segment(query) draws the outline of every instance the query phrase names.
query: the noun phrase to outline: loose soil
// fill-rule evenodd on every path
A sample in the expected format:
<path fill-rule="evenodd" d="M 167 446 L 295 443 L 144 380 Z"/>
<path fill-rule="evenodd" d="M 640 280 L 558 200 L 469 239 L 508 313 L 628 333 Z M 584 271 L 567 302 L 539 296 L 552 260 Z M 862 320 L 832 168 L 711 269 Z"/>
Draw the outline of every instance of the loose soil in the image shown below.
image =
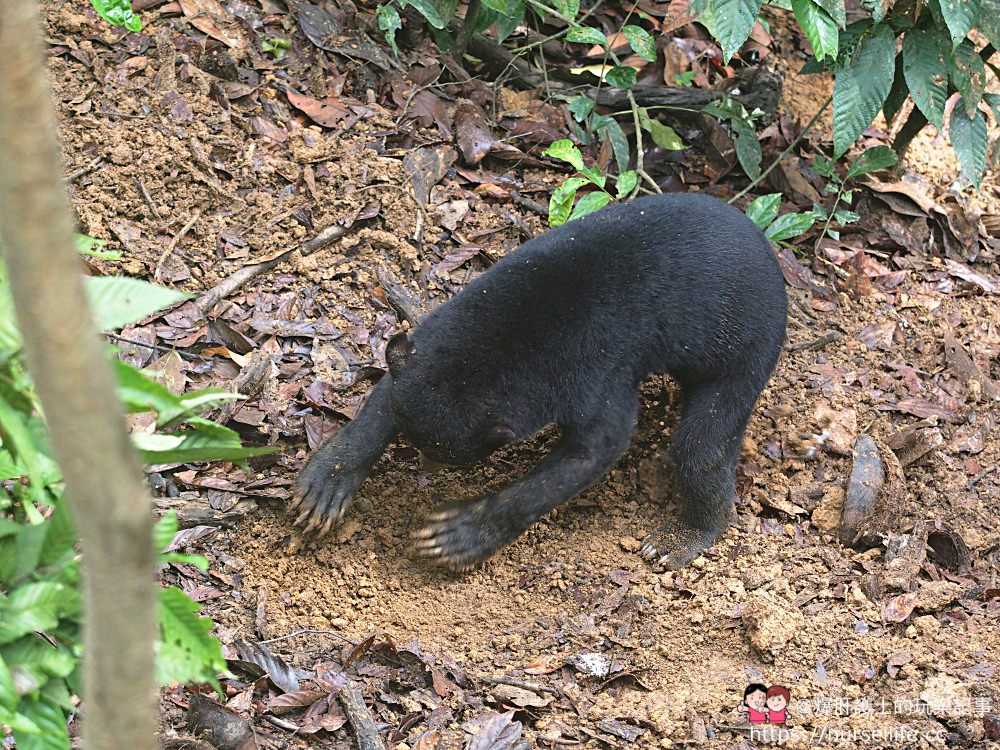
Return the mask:
<path fill-rule="evenodd" d="M 745 441 L 736 514 L 722 541 L 681 572 L 657 572 L 637 556 L 642 537 L 673 511 L 667 450 L 677 411 L 669 384 L 654 378 L 644 388 L 645 409 L 630 450 L 604 480 L 539 523 L 477 571 L 462 576 L 427 567 L 408 555 L 409 537 L 422 516 L 443 501 L 472 496 L 511 482 L 537 461 L 549 437 L 516 446 L 469 470 L 425 473 L 413 448 L 396 443 L 378 463 L 345 524 L 324 541 L 299 546 L 283 508 L 290 485 L 312 446 L 354 414 L 384 358 L 385 341 L 401 323 L 376 276 L 381 265 L 430 308 L 544 225 L 539 216 L 473 191 L 452 171 L 435 188 L 424 212 L 415 201 L 401 159 L 415 147 L 436 144 L 423 128 L 403 147 L 385 137 L 398 129 L 397 114 L 373 104 L 362 118 L 339 129 L 315 126 L 280 103 L 281 65 L 259 70 L 260 97 L 238 96 L 193 62 L 203 51 L 183 17 L 149 18 L 148 36 L 121 37 L 75 3 L 46 2 L 52 76 L 67 169 L 81 230 L 123 249 L 122 262 L 93 261 L 95 271 L 149 277 L 198 294 L 248 262 L 268 259 L 334 223 L 355 224 L 344 239 L 307 256 L 298 253 L 222 303 L 211 315 L 268 349 L 276 368 L 266 388 L 238 412 L 234 425 L 248 438 L 282 445 L 282 456 L 220 471 L 257 509 L 191 547 L 212 560 L 205 605 L 223 642 L 276 639 L 269 648 L 303 671 L 341 657 L 345 641 L 357 643 L 374 633 L 401 648 L 412 641 L 455 689 L 380 688 L 367 696 L 399 747 L 459 747 L 470 737 L 461 725 L 488 710 L 515 708 L 529 746 L 666 747 L 696 739 L 711 747 L 736 747 L 748 734 L 736 709 L 749 682 L 784 685 L 791 690 L 789 747 L 812 747 L 810 732 L 912 731 L 903 747 L 980 746 L 997 727 L 982 715 L 1000 707 L 1000 631 L 997 627 L 1000 487 L 996 404 L 954 371 L 941 343 L 950 328 L 987 378 L 1000 378 L 1000 299 L 947 274 L 940 258 L 929 260 L 889 289 L 867 284 L 860 293 L 792 287 L 787 350 L 759 405 Z M 942 442 L 904 470 L 905 486 L 887 530 L 899 536 L 921 522 L 962 539 L 973 565 L 951 569 L 940 553 L 918 562 L 902 590 L 878 585 L 887 563 L 884 546 L 860 551 L 840 544 L 837 528 L 856 435 L 864 431 L 884 442 L 923 417 L 932 402 Z M 929 131 L 918 140 L 908 163 L 941 195 L 958 176 L 948 148 Z M 311 69 L 314 97 L 340 90 L 345 75 L 296 38 L 296 70 Z M 258 721 L 265 744 L 352 747 L 349 727 L 303 736 Z M 159 328 L 179 349 L 200 340 L 237 351 L 234 342 L 196 317 Z M 257 319 L 328 322 L 339 338 L 269 336 L 246 325 Z M 211 356 L 185 361 L 191 382 L 223 384 L 240 370 L 238 355 L 210 365 Z M 542 202 L 564 174 L 518 168 L 517 179 Z M 182 689 L 164 697 L 164 735 L 184 734 Z M 915 612 L 898 623 L 884 608 L 910 589 L 920 593 Z M 823 284 L 832 261 L 815 259 L 808 243 L 796 266 Z M 501 678 L 544 686 L 518 698 L 494 684 Z M 437 266 L 455 248 L 480 247 L 455 268 Z M 972 268 L 995 279 L 998 263 L 985 253 Z M 329 384 L 321 404 L 301 391 L 317 382 Z M 790 109 L 801 124 L 815 108 L 795 100 Z M 988 181 L 978 202 L 994 206 L 999 189 Z M 154 353 L 140 346 L 128 355 L 149 362 Z M 891 743 L 867 739 L 841 745 L 880 747 Z M 122 332 L 148 344 L 145 328 Z M 377 675 L 369 670 L 356 676 L 370 686 Z M 179 50 L 177 70 L 162 64 Z M 238 683 L 230 682 L 229 698 L 243 695 Z M 355 220 L 374 205 L 377 218 Z"/>

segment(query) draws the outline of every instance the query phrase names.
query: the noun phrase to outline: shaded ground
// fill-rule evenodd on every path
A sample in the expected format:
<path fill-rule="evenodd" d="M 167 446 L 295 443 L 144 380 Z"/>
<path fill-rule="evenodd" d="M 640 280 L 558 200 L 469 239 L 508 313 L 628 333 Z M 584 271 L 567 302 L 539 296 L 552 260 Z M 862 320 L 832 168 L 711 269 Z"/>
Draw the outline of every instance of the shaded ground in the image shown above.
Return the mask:
<path fill-rule="evenodd" d="M 536 461 L 545 439 L 512 448 L 470 471 L 425 474 L 412 448 L 394 444 L 362 488 L 356 509 L 329 541 L 295 551 L 282 504 L 307 452 L 352 415 L 384 363 L 384 346 L 401 319 L 381 268 L 430 308 L 544 225 L 542 218 L 511 202 L 513 188 L 543 202 L 564 175 L 519 157 L 447 165 L 421 208 L 402 160 L 419 148 L 438 149 L 451 139 L 434 119 L 454 116 L 451 97 L 420 100 L 420 87 L 392 69 L 373 73 L 310 44 L 275 2 L 207 33 L 240 38 L 230 50 L 205 40 L 186 1 L 148 12 L 146 35 L 121 35 L 72 4 L 48 3 L 50 60 L 74 202 L 83 231 L 121 246 L 121 263 L 95 263 L 95 271 L 153 277 L 198 294 L 247 263 L 265 261 L 339 223 L 347 236 L 308 255 L 297 252 L 203 316 L 193 303 L 122 334 L 127 357 L 178 373 L 182 385 L 228 384 L 261 349 L 270 359 L 232 423 L 248 440 L 281 444 L 284 454 L 240 467 L 156 467 L 190 527 L 188 549 L 209 555 L 209 575 L 181 566 L 166 572 L 202 599 L 224 644 L 274 639 L 269 648 L 301 671 L 301 689 L 313 689 L 316 665 L 346 665 L 397 748 L 460 747 L 478 731 L 478 747 L 512 747 L 487 735 L 522 736 L 529 746 L 664 747 L 688 740 L 735 748 L 747 734 L 736 708 L 748 683 L 785 684 L 792 692 L 790 747 L 812 747 L 819 729 L 913 732 L 905 747 L 975 746 L 1000 734 L 1000 632 L 997 628 L 1000 483 L 992 380 L 1000 379 L 996 241 L 987 231 L 999 194 L 990 180 L 973 205 L 945 193 L 958 171 L 930 132 L 917 141 L 910 165 L 929 182 L 906 188 L 887 174 L 856 206 L 864 221 L 814 253 L 815 234 L 781 256 L 792 300 L 787 351 L 756 412 L 744 448 L 738 512 L 723 540 L 683 572 L 656 573 L 635 554 L 642 538 L 669 509 L 670 471 L 663 458 L 676 412 L 660 381 L 647 383 L 641 423 L 628 455 L 603 481 L 538 524 L 479 571 L 458 577 L 407 558 L 408 536 L 418 517 L 443 500 L 470 496 L 508 482 Z M 894 535 L 933 532 L 929 557 L 887 557 L 883 547 L 857 552 L 835 538 L 855 439 L 863 431 L 891 444 L 904 462 L 905 481 L 887 527 Z M 286 712 L 270 703 L 279 690 L 263 681 L 228 681 L 229 706 L 254 724 L 259 745 L 302 745 L 349 747 L 354 743 L 337 705 Z M 497 118 L 546 127 L 564 127 L 538 99 L 505 88 Z M 809 115 L 809 98 L 796 95 L 763 142 L 772 157 Z M 802 161 L 777 171 L 769 188 L 809 208 Z M 275 62 L 245 40 L 262 32 L 284 28 L 294 44 L 284 61 Z M 178 687 L 165 694 L 164 735 L 184 735 L 188 692 Z M 674 175 L 726 197 L 733 187 L 708 184 L 693 150 L 670 162 Z M 420 80 L 433 81 L 433 50 L 423 45 L 407 58 L 427 64 Z M 949 330 L 971 356 L 973 371 L 942 344 Z M 775 43 L 785 67 L 798 67 L 797 41 Z M 288 103 L 289 86 L 332 109 L 298 99 L 315 121 Z M 954 537 L 968 545 L 968 560 L 946 548 Z M 411 104 L 426 116 L 416 123 L 401 111 Z M 871 738 L 842 746 L 884 746 Z M 526 153 L 532 142 L 509 136 Z"/>

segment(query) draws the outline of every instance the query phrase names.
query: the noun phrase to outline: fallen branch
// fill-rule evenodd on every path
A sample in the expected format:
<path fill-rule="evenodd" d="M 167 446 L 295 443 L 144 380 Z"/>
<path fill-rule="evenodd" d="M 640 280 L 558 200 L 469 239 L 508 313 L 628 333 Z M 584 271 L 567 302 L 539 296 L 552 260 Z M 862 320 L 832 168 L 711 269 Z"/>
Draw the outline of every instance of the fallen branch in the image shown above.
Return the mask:
<path fill-rule="evenodd" d="M 167 247 L 160 256 L 154 269 L 154 278 L 157 282 L 161 280 L 163 266 L 173 253 L 181 239 L 190 231 L 201 216 L 201 210 L 195 210 L 188 221 L 170 241 Z"/>
<path fill-rule="evenodd" d="M 354 732 L 359 750 L 386 750 L 386 746 L 379 735 L 374 716 L 366 704 L 362 696 L 349 680 L 338 690 L 338 696 Z"/>

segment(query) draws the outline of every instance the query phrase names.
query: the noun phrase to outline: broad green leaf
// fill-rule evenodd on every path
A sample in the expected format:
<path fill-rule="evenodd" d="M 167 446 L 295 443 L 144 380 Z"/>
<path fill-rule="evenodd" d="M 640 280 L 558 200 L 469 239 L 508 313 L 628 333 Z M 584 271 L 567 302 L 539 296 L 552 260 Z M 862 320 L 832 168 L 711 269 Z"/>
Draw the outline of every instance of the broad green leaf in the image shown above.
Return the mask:
<path fill-rule="evenodd" d="M 638 113 L 641 127 L 650 133 L 654 143 L 662 148 L 669 150 L 683 150 L 689 147 L 683 141 L 673 128 L 663 124 L 654 117 L 650 116 L 647 109 L 642 107 L 638 109 Z"/>
<path fill-rule="evenodd" d="M 628 139 L 620 125 L 611 115 L 595 115 L 592 121 L 592 126 L 597 137 L 602 140 L 606 138 L 610 141 L 615 157 L 617 167 L 620 172 L 628 169 L 630 157 L 630 153 Z"/>
<path fill-rule="evenodd" d="M 398 57 L 399 51 L 395 39 L 396 32 L 402 28 L 402 23 L 398 12 L 395 6 L 391 4 L 378 5 L 376 14 L 379 27 L 384 33 L 385 39 L 390 45 L 394 54 Z"/>
<path fill-rule="evenodd" d="M 498 19 L 498 13 L 493 9 L 484 7 L 480 7 L 473 26 L 473 35 L 480 34 L 486 31 Z"/>
<path fill-rule="evenodd" d="M 616 182 L 616 188 L 617 198 L 621 200 L 627 197 L 634 189 L 637 183 L 638 177 L 637 172 L 633 170 L 629 170 L 618 175 Z"/>
<path fill-rule="evenodd" d="M 617 88 L 626 89 L 630 89 L 635 85 L 636 79 L 636 69 L 626 66 L 615 66 L 605 74 L 605 81 L 609 84 Z"/>
<path fill-rule="evenodd" d="M 6 268 L 0 262 L 0 363 L 5 362 L 16 354 L 22 346 L 22 339 L 17 326 L 13 302 L 8 285 Z"/>
<path fill-rule="evenodd" d="M 820 6 L 835 22 L 842 30 L 846 25 L 846 9 L 844 0 L 815 0 L 816 4 Z"/>
<path fill-rule="evenodd" d="M 4 660 L 0 657 L 0 711 L 12 712 L 16 709 L 20 696 L 17 694 L 11 672 Z"/>
<path fill-rule="evenodd" d="M 547 148 L 543 151 L 542 155 L 551 157 L 568 163 L 578 170 L 582 170 L 585 166 L 582 155 L 578 148 L 569 139 L 562 139 L 554 142 Z"/>
<path fill-rule="evenodd" d="M 450 21 L 456 16 L 457 0 L 407 0 L 408 4 L 416 8 L 426 19 L 431 26 L 437 29 L 445 29 Z"/>
<path fill-rule="evenodd" d="M 798 22 L 812 46 L 816 59 L 821 61 L 826 58 L 836 58 L 839 47 L 839 33 L 837 23 L 828 13 L 813 0 L 791 0 L 795 16 Z"/>
<path fill-rule="evenodd" d="M 133 32 L 139 32 L 142 28 L 141 19 L 132 11 L 130 0 L 91 0 L 91 4 L 100 16 L 109 23 L 116 26 L 123 26 Z"/>
<path fill-rule="evenodd" d="M 219 689 L 217 674 L 226 672 L 226 665 L 219 640 L 210 634 L 213 624 L 210 619 L 197 616 L 201 607 L 180 590 L 172 586 L 159 590 L 159 626 L 161 639 L 156 664 L 158 679 L 162 685 L 175 681 L 183 684 L 192 682 L 209 683 Z"/>
<path fill-rule="evenodd" d="M 564 20 L 571 23 L 579 13 L 580 7 L 580 0 L 552 0 L 551 7 L 558 11 Z"/>
<path fill-rule="evenodd" d="M 869 36 L 862 41 L 853 59 L 844 65 L 839 65 L 836 70 L 833 101 L 834 145 L 834 158 L 842 156 L 872 122 L 885 102 L 893 81 L 895 54 L 895 37 L 890 27 L 884 24 L 876 27 Z"/>
<path fill-rule="evenodd" d="M 594 27 L 587 27 L 575 26 L 570 28 L 566 36 L 567 41 L 577 43 L 581 43 L 601 45 L 606 45 L 607 41 L 606 35 Z"/>
<path fill-rule="evenodd" d="M 58 614 L 69 599 L 73 598 L 75 593 L 60 584 L 48 580 L 36 583 L 24 584 L 14 589 L 5 600 L 0 599 L 0 645 L 8 644 L 21 637 L 34 631 L 45 631 L 55 628 L 58 622 Z"/>
<path fill-rule="evenodd" d="M 752 201 L 747 207 L 745 213 L 762 231 L 774 220 L 778 213 L 782 196 L 782 193 L 773 193 L 760 196 Z"/>
<path fill-rule="evenodd" d="M 228 428 L 198 417 L 187 420 L 186 430 L 170 433 L 131 433 L 132 442 L 141 453 L 145 463 L 179 463 L 220 460 L 238 461 L 251 457 L 275 452 L 277 448 L 259 447 L 242 447 L 238 433 Z"/>
<path fill-rule="evenodd" d="M 18 533 L 0 542 L 0 581 L 8 585 L 17 583 L 33 573 L 39 564 L 44 546 L 49 523 L 46 521 L 40 524 L 18 524 Z"/>
<path fill-rule="evenodd" d="M 571 212 L 576 192 L 580 187 L 588 182 L 585 178 L 572 177 L 564 181 L 550 196 L 548 221 L 551 227 L 558 227 L 567 221 Z"/>
<path fill-rule="evenodd" d="M 954 85 L 961 96 L 962 103 L 968 117 L 972 116 L 982 98 L 986 85 L 986 72 L 985 65 L 972 43 L 966 40 L 958 46 L 951 58 L 951 78 Z"/>
<path fill-rule="evenodd" d="M 591 183 L 602 189 L 605 187 L 606 181 L 605 177 L 597 166 L 593 166 L 591 167 L 585 167 L 579 170 Z"/>
<path fill-rule="evenodd" d="M 979 9 L 975 26 L 990 42 L 996 48 L 1000 48 L 1000 0 L 980 0 L 979 5 Z"/>
<path fill-rule="evenodd" d="M 46 700 L 25 700 L 19 707 L 19 712 L 35 726 L 40 730 L 36 732 L 18 732 L 15 728 L 14 737 L 18 750 L 70 750 L 70 739 L 68 735 L 66 717 L 62 709 Z"/>
<path fill-rule="evenodd" d="M 175 304 L 188 298 L 188 294 L 140 280 L 126 277 L 105 276 L 85 278 L 86 289 L 98 328 L 103 331 L 119 328 L 138 321 L 153 313 Z"/>
<path fill-rule="evenodd" d="M 815 221 L 815 217 L 810 213 L 790 213 L 778 217 L 765 231 L 765 236 L 776 243 L 799 236 L 810 229 Z"/>
<path fill-rule="evenodd" d="M 940 11 L 950 32 L 953 48 L 958 46 L 961 41 L 965 39 L 972 28 L 979 9 L 980 0 L 939 0 Z"/>
<path fill-rule="evenodd" d="M 68 505 L 64 500 L 56 504 L 51 515 L 47 519 L 43 526 L 46 532 L 43 546 L 41 552 L 40 562 L 44 565 L 57 565 L 64 555 L 73 554 L 77 538 L 77 532 Z"/>
<path fill-rule="evenodd" d="M 738 160 L 747 176 L 754 180 L 758 178 L 761 172 L 762 150 L 755 130 L 748 120 L 740 118 L 732 118 L 730 122 L 733 129 L 734 144 Z"/>
<path fill-rule="evenodd" d="M 896 153 L 890 148 L 886 146 L 876 146 L 866 150 L 851 163 L 846 174 L 846 178 L 852 178 L 895 165 L 899 161 Z"/>
<path fill-rule="evenodd" d="M 636 25 L 629 24 L 624 26 L 622 30 L 634 52 L 644 59 L 651 62 L 655 62 L 657 56 L 656 43 L 652 36 L 644 29 Z"/>
<path fill-rule="evenodd" d="M 948 87 L 948 62 L 951 56 L 948 38 L 942 29 L 934 27 L 927 29 L 912 29 L 905 34 L 903 40 L 903 69 L 906 82 L 915 104 L 931 124 L 939 129 L 943 128 L 943 119 Z"/>
<path fill-rule="evenodd" d="M 119 260 L 122 256 L 121 251 L 110 251 L 104 250 L 107 244 L 107 240 L 101 240 L 82 234 L 77 234 L 75 238 L 75 248 L 78 253 L 107 260 Z"/>
<path fill-rule="evenodd" d="M 518 0 L 513 5 L 513 10 L 507 14 L 501 13 L 497 20 L 497 33 L 498 41 L 502 42 L 513 33 L 524 20 L 525 12 L 525 5 L 522 0 Z"/>
<path fill-rule="evenodd" d="M 155 380 L 128 364 L 117 359 L 113 362 L 118 384 L 118 393 L 130 412 L 155 411 L 159 422 L 165 424 L 172 421 L 186 411 L 180 397 L 174 394 L 161 383 Z"/>
<path fill-rule="evenodd" d="M 1000 94 L 986 93 L 983 98 L 991 109 L 996 120 L 1000 123 Z"/>
<path fill-rule="evenodd" d="M 728 63 L 746 41 L 752 31 L 763 4 L 763 0 L 709 0 L 709 11 L 715 26 L 715 36 L 723 50 L 723 62 Z"/>
<path fill-rule="evenodd" d="M 585 194 L 577 203 L 572 213 L 569 218 L 569 221 L 576 219 L 599 210 L 605 206 L 610 202 L 611 198 L 609 194 L 602 191 Z"/>
<path fill-rule="evenodd" d="M 596 102 L 585 95 L 580 95 L 572 100 L 566 105 L 568 110 L 572 113 L 575 121 L 579 123 L 583 123 L 594 109 Z"/>
<path fill-rule="evenodd" d="M 976 109 L 971 119 L 962 108 L 957 106 L 953 109 L 949 124 L 950 138 L 960 165 L 974 185 L 978 189 L 986 167 L 986 159 L 989 143 L 986 121 L 982 113 Z"/>

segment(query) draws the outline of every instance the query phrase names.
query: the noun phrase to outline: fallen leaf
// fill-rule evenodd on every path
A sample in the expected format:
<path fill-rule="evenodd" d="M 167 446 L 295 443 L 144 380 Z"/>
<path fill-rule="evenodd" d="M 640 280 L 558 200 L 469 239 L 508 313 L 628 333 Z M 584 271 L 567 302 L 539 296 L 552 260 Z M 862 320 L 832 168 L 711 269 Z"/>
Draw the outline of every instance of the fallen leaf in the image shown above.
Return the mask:
<path fill-rule="evenodd" d="M 461 99 L 456 106 L 454 116 L 456 142 L 464 160 L 467 164 L 474 165 L 479 163 L 490 151 L 495 139 L 487 121 L 486 114 L 479 105 L 469 100 Z"/>
<path fill-rule="evenodd" d="M 181 10 L 192 26 L 215 39 L 234 49 L 242 49 L 246 48 L 246 42 L 241 28 L 230 16 L 221 3 L 217 0 L 178 0 Z"/>
<path fill-rule="evenodd" d="M 291 89 L 286 89 L 286 94 L 291 105 L 308 116 L 311 120 L 324 127 L 332 128 L 350 114 L 350 110 L 337 97 L 328 97 L 322 100 L 298 93 Z"/>

